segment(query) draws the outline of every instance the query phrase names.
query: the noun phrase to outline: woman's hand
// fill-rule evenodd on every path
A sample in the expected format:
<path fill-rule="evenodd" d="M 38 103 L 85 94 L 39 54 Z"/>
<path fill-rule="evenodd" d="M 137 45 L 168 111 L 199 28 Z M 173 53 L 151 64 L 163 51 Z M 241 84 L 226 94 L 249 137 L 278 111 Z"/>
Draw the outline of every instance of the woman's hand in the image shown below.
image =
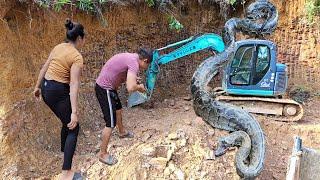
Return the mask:
<path fill-rule="evenodd" d="M 71 119 L 70 123 L 67 124 L 67 126 L 71 131 L 73 129 L 77 126 L 78 122 L 78 118 L 76 113 L 72 113 L 71 115 Z"/>
<path fill-rule="evenodd" d="M 40 98 L 41 90 L 41 89 L 37 87 L 38 88 L 35 88 L 33 92 L 34 96 L 38 99 Z"/>

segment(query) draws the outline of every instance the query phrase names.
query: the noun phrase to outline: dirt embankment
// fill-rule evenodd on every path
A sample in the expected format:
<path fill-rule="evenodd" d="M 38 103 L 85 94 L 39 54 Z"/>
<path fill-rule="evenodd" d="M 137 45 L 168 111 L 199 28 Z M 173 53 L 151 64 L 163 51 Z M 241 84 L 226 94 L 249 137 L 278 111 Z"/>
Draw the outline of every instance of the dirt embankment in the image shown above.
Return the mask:
<path fill-rule="evenodd" d="M 81 120 L 82 128 L 79 139 L 77 167 L 84 167 L 90 178 L 101 178 L 107 175 L 116 178 L 117 173 L 122 173 L 124 178 L 134 176 L 141 177 L 151 177 L 155 173 L 162 177 L 161 171 L 152 169 L 148 171 L 142 167 L 144 163 L 149 163 L 149 159 L 139 153 L 144 146 L 169 147 L 166 143 L 179 143 L 166 139 L 165 133 L 174 133 L 181 128 L 189 138 L 187 144 L 174 152 L 173 160 L 168 161 L 166 165 L 174 164 L 175 169 L 167 170 L 175 178 L 175 170 L 181 175 L 177 167 L 188 177 L 207 177 L 236 178 L 233 163 L 234 153 L 217 160 L 202 161 L 209 146 L 205 144 L 209 126 L 193 123 L 195 116 L 190 105 L 186 105 L 191 110 L 185 110 L 184 105 L 177 105 L 177 108 L 165 109 L 155 102 L 163 102 L 164 97 L 177 97 L 188 93 L 186 88 L 195 69 L 208 52 L 200 53 L 167 65 L 162 68 L 157 86 L 154 109 L 140 109 L 131 111 L 126 114 L 127 123 L 128 127 L 132 127 L 137 134 L 138 139 L 131 141 L 121 141 L 115 136 L 111 147 L 121 159 L 123 163 L 110 169 L 95 162 L 94 156 L 99 138 L 99 131 L 103 126 L 100 111 L 92 90 L 95 79 L 106 59 L 117 52 L 128 51 L 134 51 L 140 44 L 154 48 L 158 48 L 199 33 L 210 32 L 219 33 L 224 23 L 215 6 L 199 6 L 197 1 L 190 1 L 188 9 L 181 14 L 181 21 L 186 28 L 178 33 L 169 29 L 167 23 L 167 17 L 155 10 L 143 5 L 132 7 L 110 7 L 104 15 L 108 22 L 108 28 L 102 28 L 94 16 L 72 12 L 55 13 L 47 10 L 39 9 L 34 5 L 20 4 L 13 1 L 0 1 L 0 81 L 1 85 L 0 92 L 0 137 L 1 141 L 0 160 L 0 173 L 5 177 L 52 177 L 60 171 L 59 136 L 60 123 L 46 107 L 43 102 L 36 102 L 32 99 L 31 94 L 36 77 L 50 50 L 57 44 L 63 41 L 65 32 L 63 24 L 66 17 L 72 17 L 83 24 L 88 32 L 87 43 L 82 52 L 84 56 L 86 65 L 83 73 L 81 97 Z M 318 73 L 316 62 L 306 65 L 305 61 L 312 62 L 318 58 L 319 36 L 315 37 L 311 34 L 320 32 L 312 27 L 308 27 L 301 21 L 295 22 L 296 18 L 301 16 L 301 7 L 294 4 L 298 2 L 303 5 L 302 0 L 290 2 L 288 7 L 280 1 L 276 1 L 281 17 L 280 25 L 273 39 L 278 43 L 281 61 L 288 62 L 290 72 L 296 72 L 294 68 L 298 66 L 301 71 L 305 69 Z M 303 134 L 312 132 L 310 144 L 319 142 L 315 135 L 319 131 L 308 125 L 314 123 L 315 115 L 307 121 L 305 126 L 300 124 L 268 123 L 262 125 L 268 137 L 268 143 L 272 142 L 268 157 L 273 156 L 272 152 L 284 147 L 277 159 L 266 160 L 268 165 L 261 177 L 283 179 L 285 157 L 280 157 L 289 154 L 291 146 L 291 131 Z M 308 85 L 317 81 L 317 77 L 310 73 L 302 77 Z M 131 160 L 128 171 L 123 172 L 126 160 Z M 209 134 L 213 140 L 225 132 L 217 131 L 216 135 Z M 165 156 L 161 147 L 159 154 L 152 158 Z M 142 145 L 140 139 L 151 134 Z M 281 135 L 281 142 L 272 140 Z M 299 76 L 291 76 L 291 83 Z M 311 39 L 313 43 L 303 43 Z M 317 113 L 314 108 L 311 114 Z M 287 49 L 288 44 L 293 45 Z"/>
<path fill-rule="evenodd" d="M 135 139 L 120 139 L 116 130 L 112 135 L 112 139 L 108 149 L 119 159 L 119 163 L 111 167 L 100 163 L 96 156 L 99 149 L 101 130 L 104 126 L 102 118 L 94 120 L 89 124 L 83 124 L 74 161 L 74 167 L 79 170 L 90 179 L 205 179 L 215 179 L 219 180 L 228 179 L 239 180 L 234 164 L 236 149 L 229 150 L 223 157 L 214 158 L 213 152 L 217 145 L 218 138 L 229 133 L 215 129 L 205 123 L 194 114 L 191 101 L 186 101 L 181 98 L 163 100 L 155 104 L 154 108 L 137 108 L 124 111 L 124 125 L 135 133 Z M 320 143 L 319 135 L 320 131 L 318 112 L 316 108 L 320 103 L 320 98 L 315 98 L 306 105 L 306 115 L 299 123 L 289 123 L 272 121 L 266 117 L 256 116 L 266 134 L 266 156 L 265 167 L 258 179 L 265 180 L 275 179 L 280 180 L 285 179 L 287 164 L 293 143 L 294 134 L 303 138 L 304 147 L 319 147 Z M 62 161 L 62 155 L 59 151 L 58 140 L 54 142 L 42 142 L 43 146 L 39 147 L 38 154 L 27 149 L 24 154 L 19 155 L 21 165 L 16 176 L 27 178 L 36 177 L 58 179 Z M 91 111 L 96 114 L 100 112 L 94 106 Z M 6 172 L 11 172 L 15 169 L 6 167 Z M 44 141 L 40 135 L 38 142 Z"/>

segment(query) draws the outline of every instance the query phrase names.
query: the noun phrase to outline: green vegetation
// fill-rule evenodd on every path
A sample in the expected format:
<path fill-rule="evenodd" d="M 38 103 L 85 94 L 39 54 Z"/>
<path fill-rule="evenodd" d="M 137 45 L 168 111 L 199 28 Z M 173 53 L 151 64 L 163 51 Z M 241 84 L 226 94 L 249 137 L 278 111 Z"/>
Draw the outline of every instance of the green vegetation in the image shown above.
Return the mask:
<path fill-rule="evenodd" d="M 307 87 L 303 85 L 296 85 L 295 87 L 291 88 L 291 90 L 289 92 L 289 96 L 294 100 L 302 104 L 305 102 L 307 102 L 310 97 L 311 97 L 312 93 L 311 94 L 312 90 L 310 87 Z"/>
<path fill-rule="evenodd" d="M 64 9 L 75 7 L 79 9 L 88 13 L 93 13 L 98 16 L 99 19 L 101 23 L 104 27 L 108 24 L 107 23 L 103 16 L 102 12 L 101 7 L 108 2 L 111 2 L 108 0 L 34 0 L 35 3 L 44 8 L 52 9 L 58 12 Z M 183 25 L 170 13 L 165 13 L 170 15 L 169 16 L 168 21 L 170 29 L 176 30 L 179 31 L 183 29 Z M 155 7 L 156 5 L 156 1 L 154 0 L 145 0 L 145 3 L 150 7 Z M 163 4 L 166 5 L 166 3 Z"/>
<path fill-rule="evenodd" d="M 145 1 L 149 7 L 155 6 L 155 4 L 154 0 L 145 0 Z"/>
<path fill-rule="evenodd" d="M 68 6 L 70 6 L 68 7 L 74 6 L 83 11 L 90 12 L 96 12 L 96 6 L 102 5 L 103 4 L 107 2 L 107 0 L 78 0 L 74 1 L 70 0 L 54 0 L 56 1 L 50 0 L 35 0 L 34 2 L 40 5 L 41 7 L 52 8 L 56 11 L 59 11 Z"/>
<path fill-rule="evenodd" d="M 320 13 L 320 0 L 307 0 L 305 7 L 307 18 L 310 23 L 313 23 L 315 19 L 315 17 L 319 17 Z"/>
<path fill-rule="evenodd" d="M 108 3 L 114 3 L 123 4 L 130 3 L 130 1 L 124 2 L 126 1 L 102 0 L 28 0 L 37 4 L 41 7 L 45 8 L 52 9 L 58 12 L 62 10 L 74 9 L 75 8 L 85 12 L 94 14 L 98 17 L 100 22 L 103 27 L 107 26 L 107 23 L 102 13 L 102 7 Z M 178 9 L 174 6 L 183 4 L 182 1 L 175 1 L 175 2 L 160 0 L 143 0 L 147 5 L 152 8 L 157 8 L 170 17 L 168 19 L 169 28 L 173 30 L 179 31 L 185 27 L 177 20 L 176 12 L 174 14 L 175 9 Z M 226 20 L 229 10 L 230 6 L 236 6 L 240 1 L 242 5 L 246 0 L 223 0 L 221 4 L 221 0 L 212 0 L 220 5 L 220 13 Z M 308 0 L 316 3 L 311 4 L 313 5 L 319 3 L 320 0 Z M 308 6 L 309 10 L 311 8 L 313 13 L 315 8 L 312 6 Z"/>
<path fill-rule="evenodd" d="M 178 31 L 179 32 L 182 28 L 183 30 L 183 25 L 172 15 L 170 16 L 169 17 L 169 25 L 170 29 L 174 29 Z"/>
<path fill-rule="evenodd" d="M 229 4 L 232 5 L 233 5 L 238 1 L 236 0 L 229 0 Z"/>

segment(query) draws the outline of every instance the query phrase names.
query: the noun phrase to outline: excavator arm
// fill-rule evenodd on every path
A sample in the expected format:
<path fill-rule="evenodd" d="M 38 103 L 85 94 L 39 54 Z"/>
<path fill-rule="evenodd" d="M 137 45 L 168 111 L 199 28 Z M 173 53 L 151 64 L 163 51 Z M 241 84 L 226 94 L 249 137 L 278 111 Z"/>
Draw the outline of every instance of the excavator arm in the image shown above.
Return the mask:
<path fill-rule="evenodd" d="M 208 49 L 216 51 L 220 53 L 220 52 L 224 51 L 225 47 L 224 43 L 221 37 L 215 34 L 211 33 L 207 33 L 200 36 L 193 37 L 193 36 L 187 39 L 169 45 L 158 49 L 154 50 L 153 54 L 153 58 L 146 72 L 146 81 L 145 85 L 147 92 L 143 93 L 135 92 L 130 95 L 128 99 L 128 107 L 132 107 L 144 103 L 150 99 L 154 89 L 156 81 L 157 76 L 160 70 L 160 66 L 162 65 L 186 56 L 197 52 L 203 50 Z M 173 48 L 176 47 L 178 48 L 169 53 L 160 55 L 160 52 L 169 48 Z"/>

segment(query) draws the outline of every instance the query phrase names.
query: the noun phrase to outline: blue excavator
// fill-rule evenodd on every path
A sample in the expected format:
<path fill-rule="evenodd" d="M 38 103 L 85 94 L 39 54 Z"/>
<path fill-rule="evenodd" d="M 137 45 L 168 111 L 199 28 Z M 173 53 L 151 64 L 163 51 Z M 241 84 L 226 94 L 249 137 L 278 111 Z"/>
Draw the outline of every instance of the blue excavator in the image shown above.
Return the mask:
<path fill-rule="evenodd" d="M 249 39 L 236 42 L 234 54 L 230 61 L 225 67 L 223 71 L 222 87 L 214 88 L 212 92 L 218 101 L 224 101 L 238 106 L 252 113 L 266 115 L 275 120 L 284 121 L 297 121 L 301 119 L 303 115 L 303 109 L 300 104 L 290 99 L 283 99 L 282 97 L 286 92 L 288 81 L 287 68 L 285 64 L 277 63 L 277 51 L 276 46 L 273 42 L 266 40 Z M 128 99 L 128 107 L 136 106 L 150 100 L 152 94 L 155 87 L 157 76 L 162 65 L 202 50 L 210 50 L 219 53 L 225 50 L 225 44 L 220 36 L 212 33 L 209 33 L 198 36 L 189 38 L 153 51 L 153 59 L 146 72 L 146 80 L 145 85 L 147 92 L 143 93 L 135 92 L 130 95 Z M 177 48 L 171 52 L 166 54 L 160 52 L 170 48 Z"/>

